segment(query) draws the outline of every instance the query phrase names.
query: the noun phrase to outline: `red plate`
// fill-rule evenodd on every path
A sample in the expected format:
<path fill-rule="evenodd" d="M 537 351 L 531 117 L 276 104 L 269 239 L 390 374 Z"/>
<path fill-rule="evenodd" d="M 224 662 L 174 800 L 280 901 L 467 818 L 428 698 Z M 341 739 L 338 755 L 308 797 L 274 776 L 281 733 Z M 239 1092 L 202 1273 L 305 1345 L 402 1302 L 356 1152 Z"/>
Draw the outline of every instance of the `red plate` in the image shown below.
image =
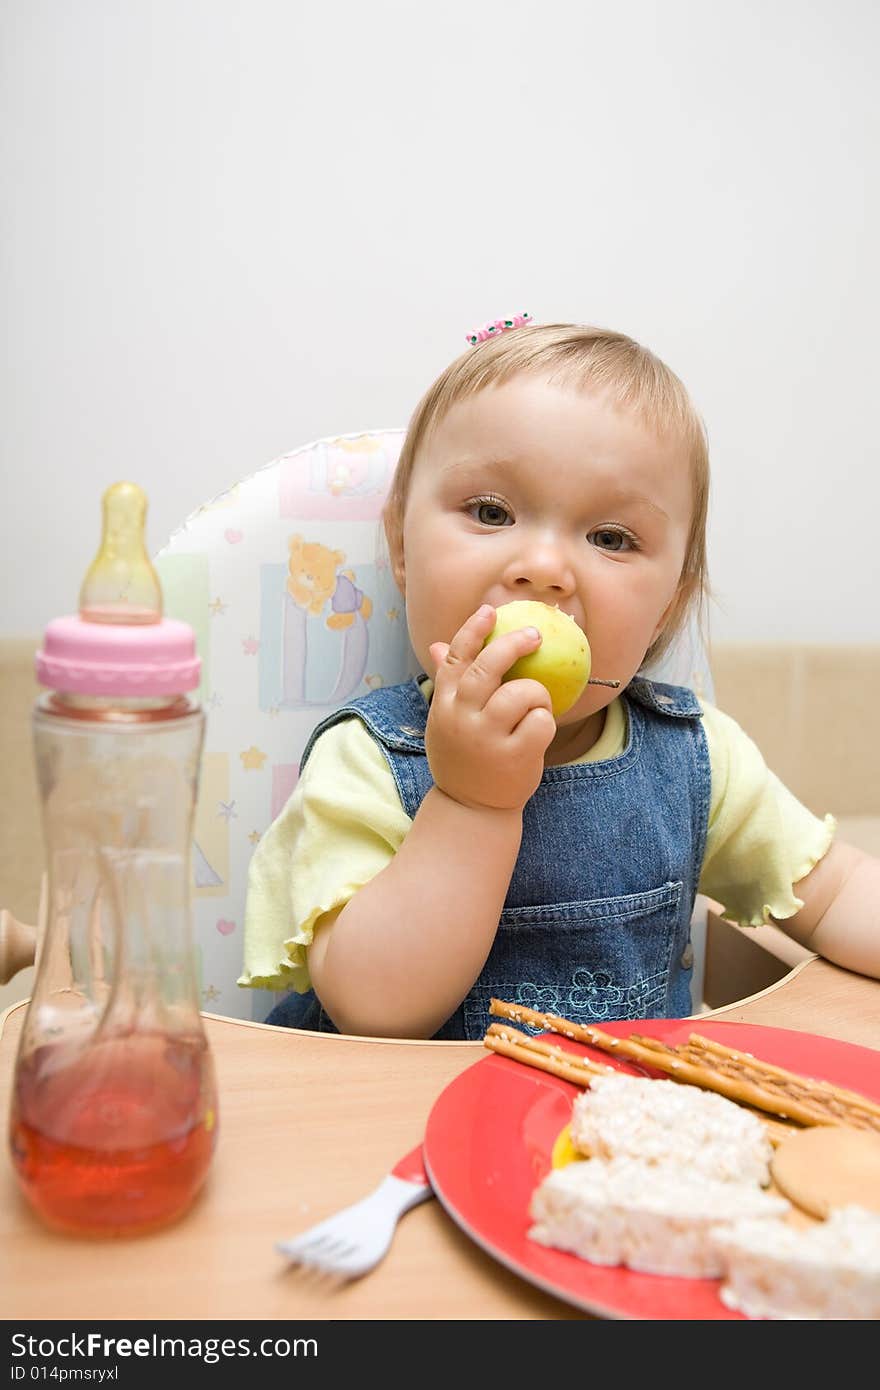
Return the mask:
<path fill-rule="evenodd" d="M 431 1111 L 424 1141 L 425 1162 L 434 1190 L 451 1217 L 479 1246 L 516 1273 L 546 1291 L 599 1316 L 660 1320 L 741 1318 L 723 1305 L 717 1294 L 720 1281 L 641 1274 L 624 1268 L 593 1265 L 569 1253 L 546 1248 L 528 1239 L 528 1207 L 534 1187 L 550 1171 L 552 1146 L 570 1117 L 572 1100 L 580 1090 L 573 1084 L 493 1053 L 466 1070 L 443 1091 Z M 604 1031 L 621 1037 L 637 1031 L 674 1046 L 694 1032 L 811 1078 L 828 1080 L 880 1101 L 880 1055 L 877 1051 L 805 1033 L 756 1025 L 694 1020 L 629 1020 L 601 1026 Z M 618 1058 L 561 1037 L 545 1035 L 563 1047 L 627 1071 L 636 1071 Z"/>

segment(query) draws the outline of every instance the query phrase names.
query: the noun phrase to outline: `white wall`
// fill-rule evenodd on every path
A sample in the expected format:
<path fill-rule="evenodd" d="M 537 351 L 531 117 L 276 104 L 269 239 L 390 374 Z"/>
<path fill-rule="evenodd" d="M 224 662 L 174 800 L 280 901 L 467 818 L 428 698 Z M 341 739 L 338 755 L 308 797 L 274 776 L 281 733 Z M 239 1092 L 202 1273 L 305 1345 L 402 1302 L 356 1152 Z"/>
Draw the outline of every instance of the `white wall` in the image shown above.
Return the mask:
<path fill-rule="evenodd" d="M 321 434 L 403 423 L 427 382 L 462 348 L 464 331 L 488 317 L 526 307 L 541 321 L 563 318 L 607 324 L 641 337 L 685 377 L 707 421 L 715 461 L 710 556 L 717 595 L 712 631 L 719 640 L 879 640 L 877 543 L 878 193 L 878 7 L 874 0 L 613 0 L 399 0 L 123 0 L 3 0 L 0 85 L 3 358 L 0 439 L 5 502 L 0 550 L 0 635 L 34 635 L 54 613 L 70 611 L 96 544 L 101 490 L 127 476 L 149 492 L 151 550 L 197 505 L 280 453 Z"/>

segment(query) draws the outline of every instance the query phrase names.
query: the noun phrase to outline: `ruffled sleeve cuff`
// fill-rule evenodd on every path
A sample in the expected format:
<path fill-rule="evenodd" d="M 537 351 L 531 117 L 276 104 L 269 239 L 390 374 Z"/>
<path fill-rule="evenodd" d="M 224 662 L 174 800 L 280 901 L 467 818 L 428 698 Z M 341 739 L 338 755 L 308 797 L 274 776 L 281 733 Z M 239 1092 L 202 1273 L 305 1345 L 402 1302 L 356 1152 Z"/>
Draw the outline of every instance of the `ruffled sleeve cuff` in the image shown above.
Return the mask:
<path fill-rule="evenodd" d="M 774 924 L 795 916 L 805 904 L 794 894 L 794 886 L 807 876 L 826 854 L 832 843 L 836 832 L 836 819 L 828 813 L 823 820 L 815 820 L 815 828 L 807 843 L 799 846 L 799 856 L 791 860 L 791 868 L 779 876 L 775 884 L 765 885 L 773 889 L 759 909 L 750 907 L 745 901 L 738 901 L 734 890 L 726 895 L 727 901 L 723 902 L 724 916 L 741 926 L 752 927 Z"/>

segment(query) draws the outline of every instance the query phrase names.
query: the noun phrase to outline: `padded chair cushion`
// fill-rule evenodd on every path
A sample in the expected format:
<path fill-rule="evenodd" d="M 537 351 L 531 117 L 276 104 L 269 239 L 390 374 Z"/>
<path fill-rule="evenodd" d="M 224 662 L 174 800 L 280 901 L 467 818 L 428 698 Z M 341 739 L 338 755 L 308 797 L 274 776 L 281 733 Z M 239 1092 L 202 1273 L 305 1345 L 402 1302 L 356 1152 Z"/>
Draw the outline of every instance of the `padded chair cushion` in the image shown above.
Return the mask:
<path fill-rule="evenodd" d="M 167 613 L 193 625 L 203 665 L 199 696 L 208 714 L 194 845 L 194 915 L 204 1009 L 237 1017 L 264 1017 L 274 997 L 236 987 L 242 959 L 242 929 L 248 863 L 255 844 L 289 797 L 297 779 L 299 758 L 313 726 L 337 705 L 375 686 L 403 681 L 418 669 L 408 641 L 403 605 L 386 560 L 380 514 L 403 438 L 403 430 L 390 430 L 323 439 L 277 459 L 195 511 L 156 557 Z"/>

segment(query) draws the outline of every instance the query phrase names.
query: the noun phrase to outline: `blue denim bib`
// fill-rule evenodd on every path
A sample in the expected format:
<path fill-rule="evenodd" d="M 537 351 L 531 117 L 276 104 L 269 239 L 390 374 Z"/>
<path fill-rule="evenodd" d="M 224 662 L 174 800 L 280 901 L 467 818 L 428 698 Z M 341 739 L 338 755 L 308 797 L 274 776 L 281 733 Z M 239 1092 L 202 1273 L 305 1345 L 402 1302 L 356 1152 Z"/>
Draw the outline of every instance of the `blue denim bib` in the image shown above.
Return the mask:
<path fill-rule="evenodd" d="M 492 996 L 581 1022 L 684 1016 L 692 1012 L 690 922 L 705 845 L 710 799 L 710 765 L 699 703 L 690 690 L 636 678 L 623 695 L 628 731 L 625 749 L 611 760 L 547 768 L 524 809 L 522 842 L 493 946 L 478 979 L 435 1038 L 481 1040 L 491 1020 L 487 1008 Z M 386 755 L 405 813 L 413 819 L 432 784 L 424 743 L 428 706 L 415 680 L 372 692 L 334 712 L 313 732 L 302 757 L 303 767 L 315 741 L 326 728 L 355 714 Z M 287 996 L 270 1014 L 266 1022 L 323 1031 L 336 1031 L 313 993 Z"/>

